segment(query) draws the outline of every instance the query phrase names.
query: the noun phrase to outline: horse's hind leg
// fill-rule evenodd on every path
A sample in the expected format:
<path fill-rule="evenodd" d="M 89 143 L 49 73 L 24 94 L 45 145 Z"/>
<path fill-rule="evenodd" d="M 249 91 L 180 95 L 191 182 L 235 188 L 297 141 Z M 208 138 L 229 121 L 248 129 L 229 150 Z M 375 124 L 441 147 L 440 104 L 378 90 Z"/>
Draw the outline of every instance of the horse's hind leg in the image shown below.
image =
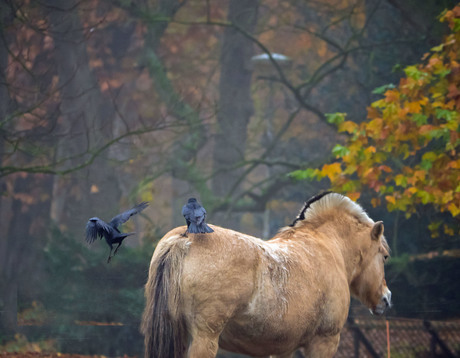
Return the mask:
<path fill-rule="evenodd" d="M 193 337 L 189 347 L 188 354 L 188 358 L 212 358 L 216 357 L 218 349 L 218 336 L 212 336 L 208 334 L 203 335 L 196 335 Z"/>

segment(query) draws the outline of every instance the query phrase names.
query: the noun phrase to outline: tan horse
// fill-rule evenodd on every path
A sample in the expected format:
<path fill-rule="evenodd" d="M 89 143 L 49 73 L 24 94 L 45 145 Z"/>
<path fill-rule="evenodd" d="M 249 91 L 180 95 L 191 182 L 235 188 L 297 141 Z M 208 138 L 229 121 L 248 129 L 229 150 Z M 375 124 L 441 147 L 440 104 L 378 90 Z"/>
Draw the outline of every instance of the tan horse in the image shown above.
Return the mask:
<path fill-rule="evenodd" d="M 185 227 L 179 227 L 166 234 L 158 244 L 151 260 L 149 276 L 145 291 L 146 303 L 141 330 L 145 336 L 145 358 L 199 358 L 216 357 L 218 347 L 231 351 L 257 357 L 272 355 L 276 357 L 290 357 L 300 348 L 306 357 L 332 357 L 337 350 L 340 334 L 347 317 L 351 295 L 355 296 L 375 314 L 382 314 L 390 304 L 391 294 L 384 280 L 384 265 L 389 249 L 383 234 L 383 223 L 371 220 L 359 205 L 344 196 L 334 193 L 325 193 L 312 198 L 306 204 L 292 225 L 281 230 L 273 239 L 266 241 L 213 225 L 213 234 L 190 234 L 184 238 Z"/>

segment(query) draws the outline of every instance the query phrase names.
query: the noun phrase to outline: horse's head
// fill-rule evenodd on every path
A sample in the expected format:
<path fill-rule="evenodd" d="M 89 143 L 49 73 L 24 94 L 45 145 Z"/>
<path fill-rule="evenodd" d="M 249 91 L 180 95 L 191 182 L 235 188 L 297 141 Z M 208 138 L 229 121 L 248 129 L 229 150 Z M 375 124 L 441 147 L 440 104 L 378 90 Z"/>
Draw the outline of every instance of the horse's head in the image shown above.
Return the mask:
<path fill-rule="evenodd" d="M 383 222 L 379 221 L 374 224 L 369 230 L 366 230 L 364 241 L 365 241 L 365 250 L 360 251 L 361 268 L 360 272 L 353 280 L 351 286 L 352 294 L 367 306 L 373 314 L 381 315 L 385 312 L 387 308 L 391 307 L 391 292 L 388 288 L 385 280 L 384 265 L 389 256 L 389 249 L 383 234 L 384 229 Z"/>

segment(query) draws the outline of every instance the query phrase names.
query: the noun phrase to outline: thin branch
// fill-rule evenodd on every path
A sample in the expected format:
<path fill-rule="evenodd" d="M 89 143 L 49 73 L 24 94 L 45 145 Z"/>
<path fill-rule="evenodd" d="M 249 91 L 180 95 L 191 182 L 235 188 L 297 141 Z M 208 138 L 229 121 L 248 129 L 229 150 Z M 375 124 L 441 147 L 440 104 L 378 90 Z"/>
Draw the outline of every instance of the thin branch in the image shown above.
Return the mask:
<path fill-rule="evenodd" d="M 79 170 L 91 165 L 98 156 L 112 145 L 127 137 L 145 134 L 155 131 L 167 129 L 164 126 L 145 129 L 145 128 L 127 132 L 107 142 L 100 147 L 90 152 L 81 153 L 81 154 L 70 157 L 64 158 L 56 162 L 45 165 L 40 165 L 27 167 L 5 166 L 0 167 L 0 177 L 5 177 L 14 173 L 50 174 L 55 175 L 65 175 Z M 71 168 L 63 170 L 53 169 L 68 161 L 90 154 L 90 157 L 82 163 Z"/>

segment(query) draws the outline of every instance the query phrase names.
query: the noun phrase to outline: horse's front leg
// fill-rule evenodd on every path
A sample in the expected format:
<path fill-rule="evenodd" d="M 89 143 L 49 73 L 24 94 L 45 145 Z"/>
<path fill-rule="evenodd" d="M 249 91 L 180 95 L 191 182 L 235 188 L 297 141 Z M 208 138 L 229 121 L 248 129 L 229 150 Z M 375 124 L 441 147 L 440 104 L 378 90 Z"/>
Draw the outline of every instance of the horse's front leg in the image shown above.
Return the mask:
<path fill-rule="evenodd" d="M 218 349 L 218 336 L 213 335 L 209 334 L 202 334 L 196 335 L 192 338 L 189 348 L 188 353 L 188 358 L 212 358 L 216 357 Z"/>
<path fill-rule="evenodd" d="M 335 354 L 337 350 L 339 344 L 340 338 L 340 334 L 333 336 L 315 336 L 308 346 L 300 349 L 305 358 L 332 358 Z"/>

